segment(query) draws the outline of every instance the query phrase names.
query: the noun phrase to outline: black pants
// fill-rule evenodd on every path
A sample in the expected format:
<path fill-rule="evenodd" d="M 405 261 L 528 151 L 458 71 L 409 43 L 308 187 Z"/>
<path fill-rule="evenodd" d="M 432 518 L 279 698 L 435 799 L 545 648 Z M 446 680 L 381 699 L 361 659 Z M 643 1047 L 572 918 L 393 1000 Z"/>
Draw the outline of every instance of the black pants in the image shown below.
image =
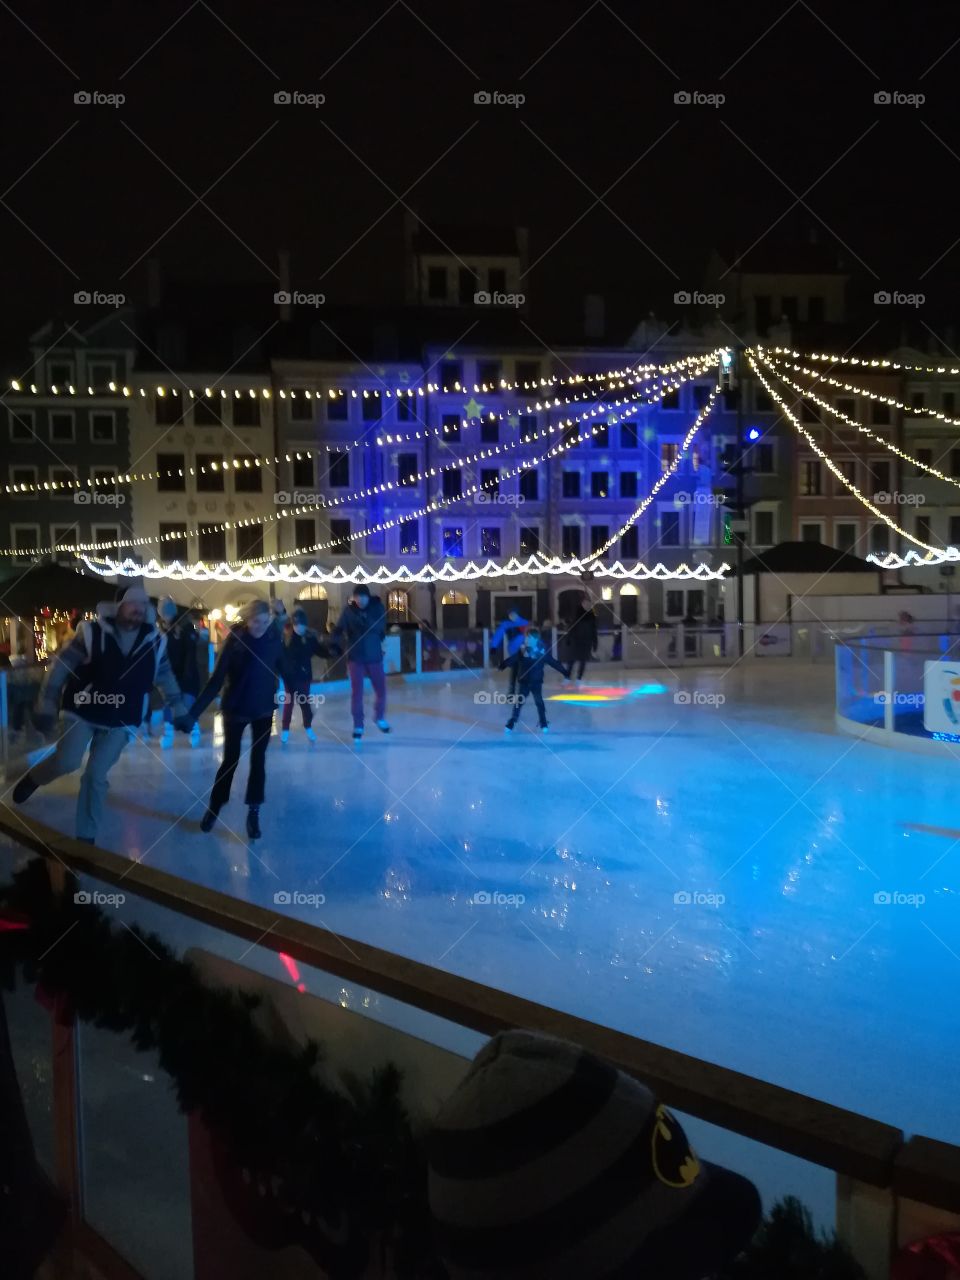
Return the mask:
<path fill-rule="evenodd" d="M 535 703 L 538 712 L 540 728 L 547 724 L 545 707 L 542 695 L 542 684 L 526 685 L 520 682 L 518 690 L 518 695 L 508 724 L 512 727 L 518 720 L 524 704 L 528 697 L 532 697 Z"/>
<path fill-rule="evenodd" d="M 210 807 L 218 811 L 229 799 L 232 782 L 240 758 L 243 733 L 247 726 L 251 726 L 252 736 L 249 771 L 244 803 L 257 806 L 263 802 L 265 790 L 265 756 L 271 733 L 273 719 L 272 715 L 254 720 L 243 720 L 224 717 L 224 755 L 211 792 Z"/>
<path fill-rule="evenodd" d="M 591 656 L 591 650 L 574 649 L 571 664 L 571 674 L 573 674 L 573 668 L 578 665 L 579 669 L 576 674 L 576 678 L 582 679 L 584 675 L 586 666 L 588 661 Z"/>

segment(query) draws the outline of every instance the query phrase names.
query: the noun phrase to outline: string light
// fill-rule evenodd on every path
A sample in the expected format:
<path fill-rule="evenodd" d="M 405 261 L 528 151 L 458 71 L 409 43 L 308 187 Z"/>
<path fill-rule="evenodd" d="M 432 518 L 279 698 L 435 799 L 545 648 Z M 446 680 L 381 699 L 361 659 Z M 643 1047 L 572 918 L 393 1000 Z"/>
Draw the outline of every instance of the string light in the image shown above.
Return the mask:
<path fill-rule="evenodd" d="M 857 366 L 863 369 L 905 370 L 937 375 L 960 376 L 960 368 L 940 366 L 923 366 L 904 363 L 882 358 L 865 358 L 817 353 L 802 353 L 793 351 L 788 348 L 775 347 L 774 352 L 800 358 L 833 364 L 841 364 Z"/>
<path fill-rule="evenodd" d="M 295 566 L 266 563 L 235 568 L 223 563 L 212 568 L 200 563 L 192 566 L 164 565 L 152 560 L 146 566 L 130 561 L 95 561 L 83 556 L 84 562 L 93 573 L 105 577 L 168 578 L 202 582 L 359 584 L 428 583 L 449 583 L 528 574 L 580 575 L 586 563 L 578 559 L 563 560 L 532 555 L 525 561 L 514 558 L 502 565 L 490 560 L 481 565 L 473 561 L 460 570 L 447 561 L 439 570 L 430 565 L 416 571 L 405 566 L 393 571 L 382 565 L 372 572 L 359 565 L 348 571 L 341 566 L 329 571 L 315 564 L 303 571 Z M 598 577 L 630 581 L 721 580 L 731 568 L 725 563 L 715 570 L 703 563 L 691 568 L 685 564 L 671 570 L 659 562 L 652 569 L 639 562 L 630 570 L 619 561 L 611 566 L 600 565 L 594 572 Z"/>
<path fill-rule="evenodd" d="M 898 569 L 910 567 L 927 567 L 960 561 L 960 547 L 934 548 L 922 556 L 911 548 L 903 555 L 894 552 L 886 553 L 871 553 L 865 559 L 883 569 Z"/>

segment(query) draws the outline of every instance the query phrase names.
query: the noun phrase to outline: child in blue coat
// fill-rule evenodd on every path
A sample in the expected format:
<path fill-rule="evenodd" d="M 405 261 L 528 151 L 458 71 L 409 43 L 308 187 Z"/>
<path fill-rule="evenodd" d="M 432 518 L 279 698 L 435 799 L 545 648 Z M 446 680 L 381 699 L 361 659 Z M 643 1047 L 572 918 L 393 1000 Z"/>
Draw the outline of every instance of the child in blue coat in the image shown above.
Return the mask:
<path fill-rule="evenodd" d="M 569 679 L 569 670 L 546 652 L 539 629 L 535 627 L 528 627 L 525 633 L 523 645 L 511 656 L 500 663 L 500 670 L 510 668 L 516 677 L 517 693 L 510 718 L 505 727 L 506 732 L 513 732 L 526 698 L 532 696 L 537 707 L 540 730 L 546 733 L 548 726 L 542 694 L 545 667 L 550 666 Z"/>

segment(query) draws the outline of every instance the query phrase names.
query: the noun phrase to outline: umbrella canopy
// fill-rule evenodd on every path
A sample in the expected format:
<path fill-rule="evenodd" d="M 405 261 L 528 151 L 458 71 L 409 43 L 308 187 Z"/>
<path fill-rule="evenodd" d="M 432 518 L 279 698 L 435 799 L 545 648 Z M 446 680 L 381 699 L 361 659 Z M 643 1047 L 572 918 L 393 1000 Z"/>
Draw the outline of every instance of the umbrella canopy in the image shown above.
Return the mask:
<path fill-rule="evenodd" d="M 781 543 L 746 561 L 743 566 L 744 575 L 766 572 L 781 574 L 790 573 L 847 573 L 868 572 L 876 574 L 880 572 L 878 566 L 856 556 L 818 542 L 793 541 Z"/>
<path fill-rule="evenodd" d="M 0 568 L 0 615 L 30 617 L 47 607 L 57 610 L 67 610 L 78 608 L 85 611 L 94 609 L 99 602 L 113 598 L 114 587 L 103 580 L 55 563 L 40 563 L 28 564 L 9 561 Z"/>

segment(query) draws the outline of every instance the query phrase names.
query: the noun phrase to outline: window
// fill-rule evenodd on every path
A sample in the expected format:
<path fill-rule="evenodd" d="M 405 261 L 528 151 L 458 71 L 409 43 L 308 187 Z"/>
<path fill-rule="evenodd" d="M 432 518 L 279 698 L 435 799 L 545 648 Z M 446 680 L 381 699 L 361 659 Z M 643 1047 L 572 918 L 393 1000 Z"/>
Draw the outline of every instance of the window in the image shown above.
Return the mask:
<path fill-rule="evenodd" d="M 290 410 L 290 417 L 292 421 L 305 422 L 312 422 L 314 417 L 314 407 L 312 399 L 307 397 L 302 389 L 296 396 L 291 391 Z M 328 417 L 332 416 L 329 410 L 336 401 L 328 405 Z M 344 397 L 344 406 L 347 401 Z"/>
<path fill-rule="evenodd" d="M 477 361 L 477 383 L 482 386 L 486 385 L 499 391 L 499 385 L 502 375 L 502 363 L 497 360 Z"/>
<path fill-rule="evenodd" d="M 182 422 L 184 403 L 180 398 L 167 395 L 162 396 L 156 395 L 153 400 L 154 420 L 156 425 L 163 426 L 175 425 Z"/>
<path fill-rule="evenodd" d="M 915 536 L 922 541 L 929 544 L 931 540 L 931 517 L 928 515 L 917 515 L 915 519 Z"/>
<path fill-rule="evenodd" d="M 738 388 L 725 388 L 721 393 L 723 408 L 725 412 L 735 412 L 738 406 L 739 394 Z"/>
<path fill-rule="evenodd" d="M 185 564 L 189 562 L 189 550 L 187 532 L 187 525 L 183 523 L 160 523 L 159 528 L 160 540 L 158 558 L 165 563 L 176 561 Z"/>
<path fill-rule="evenodd" d="M 397 400 L 397 417 L 398 421 L 411 421 L 414 417 L 413 406 L 410 398 L 402 395 L 398 395 Z"/>
<path fill-rule="evenodd" d="M 521 438 L 531 436 L 536 433 L 538 424 L 536 414 L 520 414 L 518 421 L 518 425 Z"/>
<path fill-rule="evenodd" d="M 775 409 L 775 403 L 771 395 L 761 388 L 756 388 L 754 398 L 754 407 L 757 412 L 773 412 Z"/>
<path fill-rule="evenodd" d="M 579 525 L 563 525 L 561 531 L 562 542 L 561 547 L 562 557 L 566 559 L 579 558 L 581 550 L 581 530 Z"/>
<path fill-rule="evenodd" d="M 872 403 L 872 421 L 874 425 L 889 425 L 891 422 L 891 406 L 886 402 L 879 400 L 874 400 Z"/>
<path fill-rule="evenodd" d="M 107 389 L 110 382 L 116 379 L 116 362 L 98 359 L 94 361 L 88 360 L 87 365 L 87 384 L 97 389 Z"/>
<path fill-rule="evenodd" d="M 870 549 L 873 554 L 883 554 L 889 552 L 890 532 L 890 527 L 883 523 L 879 523 L 871 526 L 870 533 Z"/>
<path fill-rule="evenodd" d="M 52 524 L 51 529 L 51 544 L 58 549 L 65 548 L 75 545 L 79 539 L 79 533 L 76 525 L 62 524 Z"/>
<path fill-rule="evenodd" d="M 950 475 L 954 478 L 960 478 L 960 449 L 955 448 L 950 450 Z"/>
<path fill-rule="evenodd" d="M 821 296 L 810 296 L 807 301 L 807 314 L 808 322 L 812 324 L 821 324 L 824 322 L 825 310 L 825 299 Z"/>
<path fill-rule="evenodd" d="M 932 448 L 928 447 L 917 447 L 914 451 L 917 462 L 930 466 L 932 465 Z M 917 474 L 922 474 L 921 468 L 916 466 L 915 470 Z"/>
<path fill-rule="evenodd" d="M 292 472 L 291 479 L 294 489 L 313 490 L 315 485 L 314 459 L 311 455 L 305 456 L 296 456 L 292 464 Z"/>
<path fill-rule="evenodd" d="M 609 426 L 605 424 L 596 429 L 596 433 L 592 436 L 592 443 L 594 448 L 609 448 Z"/>
<path fill-rule="evenodd" d="M 241 560 L 262 560 L 264 556 L 263 526 L 241 526 L 236 529 L 236 546 L 237 558 Z"/>
<path fill-rule="evenodd" d="M 639 531 L 636 525 L 632 525 L 621 534 L 620 545 L 620 556 L 624 561 L 639 560 Z"/>
<path fill-rule="evenodd" d="M 609 473 L 605 471 L 594 471 L 591 475 L 591 497 L 599 499 L 609 497 Z"/>
<path fill-rule="evenodd" d="M 506 271 L 502 268 L 490 268 L 488 271 L 488 288 L 491 293 L 498 292 L 503 294 L 506 290 Z"/>
<path fill-rule="evenodd" d="M 13 548 L 17 551 L 31 551 L 38 547 L 40 540 L 40 526 L 36 524 L 11 524 L 11 537 Z"/>
<path fill-rule="evenodd" d="M 815 424 L 821 421 L 818 412 L 817 406 L 811 401 L 805 399 L 801 401 L 800 412 L 800 418 L 803 423 L 808 424 Z"/>
<path fill-rule="evenodd" d="M 591 553 L 599 553 L 601 549 L 609 539 L 610 535 L 609 526 L 605 525 L 591 525 L 590 532 Z"/>
<path fill-rule="evenodd" d="M 481 554 L 490 557 L 499 557 L 501 553 L 501 532 L 499 528 L 491 527 L 481 527 Z"/>
<path fill-rule="evenodd" d="M 711 386 L 703 384 L 696 384 L 692 387 L 694 404 L 697 409 L 702 409 L 707 403 L 710 396 Z"/>
<path fill-rule="evenodd" d="M 459 442 L 461 437 L 461 417 L 457 414 L 444 414 L 442 417 L 442 439 L 448 442 Z"/>
<path fill-rule="evenodd" d="M 414 487 L 416 483 L 416 478 L 418 467 L 418 457 L 416 453 L 399 453 L 397 461 L 397 468 L 398 484 L 402 487 Z"/>
<path fill-rule="evenodd" d="M 854 522 L 838 522 L 836 526 L 836 533 L 835 544 L 837 549 L 846 552 L 854 552 L 858 537 L 858 525 Z"/>
<path fill-rule="evenodd" d="M 772 300 L 770 295 L 761 295 L 757 294 L 754 298 L 756 325 L 759 331 L 763 333 L 769 325 L 772 314 Z"/>
<path fill-rule="evenodd" d="M 941 397 L 941 407 L 943 412 L 949 415 L 953 415 L 956 410 L 956 399 L 955 392 L 951 391 L 943 391 Z"/>
<path fill-rule="evenodd" d="M 638 495 L 638 473 L 635 471 L 622 471 L 620 474 L 620 498 L 636 498 Z"/>
<path fill-rule="evenodd" d="M 460 268 L 458 275 L 458 296 L 460 305 L 467 305 L 474 303 L 474 296 L 478 289 L 478 282 L 476 274 L 468 268 Z"/>
<path fill-rule="evenodd" d="M 526 501 L 537 501 L 539 496 L 538 475 L 537 469 L 532 467 L 521 472 L 519 478 L 519 496 Z"/>
<path fill-rule="evenodd" d="M 754 532 L 753 536 L 754 544 L 760 546 L 772 546 L 774 542 L 774 513 L 770 511 L 754 511 Z"/>
<path fill-rule="evenodd" d="M 791 321 L 795 322 L 798 317 L 798 303 L 797 296 L 788 296 L 781 297 L 781 315 Z"/>
<path fill-rule="evenodd" d="M 416 519 L 410 519 L 400 522 L 399 554 L 404 555 L 415 555 L 420 553 L 420 521 Z"/>
<path fill-rule="evenodd" d="M 224 530 L 201 528 L 198 533 L 198 554 L 200 561 L 208 565 L 219 565 L 227 560 L 226 534 Z"/>
<path fill-rule="evenodd" d="M 855 485 L 857 477 L 857 466 L 856 459 L 852 457 L 837 458 L 837 464 L 838 468 L 847 481 Z M 838 480 L 835 485 L 835 490 L 839 496 L 845 496 L 849 492 L 843 484 Z"/>
<path fill-rule="evenodd" d="M 566 470 L 562 474 L 562 498 L 579 498 L 581 491 L 581 477 L 579 472 Z"/>
<path fill-rule="evenodd" d="M 661 405 L 662 409 L 672 411 L 680 409 L 680 392 L 679 388 L 674 388 L 666 393 L 661 400 Z"/>
<path fill-rule="evenodd" d="M 926 393 L 923 391 L 914 391 L 911 395 L 911 407 L 916 411 L 925 409 L 926 404 Z"/>
<path fill-rule="evenodd" d="M 64 361 L 54 360 L 49 363 L 49 382 L 58 387 L 72 385 L 75 381 L 73 361 Z"/>
<path fill-rule="evenodd" d="M 52 411 L 49 416 L 50 432 L 50 440 L 54 443 L 73 443 L 75 439 L 75 420 L 73 412 L 57 411 Z"/>
<path fill-rule="evenodd" d="M 634 421 L 626 421 L 621 424 L 621 446 L 625 449 L 637 449 L 639 445 L 638 423 Z"/>
<path fill-rule="evenodd" d="M 495 444 L 499 443 L 499 420 L 495 418 L 493 419 L 485 419 L 481 421 L 480 439 L 482 444 Z"/>
<path fill-rule="evenodd" d="M 664 546 L 680 546 L 680 512 L 673 510 L 662 510 L 660 517 L 660 543 Z"/>
<path fill-rule="evenodd" d="M 822 471 L 821 462 L 816 459 L 806 459 L 801 461 L 800 474 L 800 496 L 818 496 L 822 494 Z"/>
<path fill-rule="evenodd" d="M 458 468 L 452 468 L 442 473 L 442 496 L 446 499 L 458 499 L 462 497 L 462 471 Z"/>
<path fill-rule="evenodd" d="M 521 554 L 529 555 L 538 553 L 540 549 L 540 543 L 539 528 L 530 526 L 521 526 L 519 533 L 519 550 Z"/>
<path fill-rule="evenodd" d="M 97 411 L 91 413 L 90 420 L 92 443 L 116 443 L 116 414 L 111 411 Z"/>
<path fill-rule="evenodd" d="M 679 444 L 675 442 L 663 442 L 660 447 L 661 471 L 665 473 L 671 470 L 678 460 L 679 452 Z"/>
<path fill-rule="evenodd" d="M 101 492 L 106 491 L 117 493 L 118 489 L 116 482 L 118 475 L 117 467 L 96 467 L 92 468 L 91 476 L 94 482 Z"/>
<path fill-rule="evenodd" d="M 889 492 L 891 481 L 891 468 L 889 460 L 872 459 L 869 465 L 870 473 L 874 489 L 874 494 Z"/>
<path fill-rule="evenodd" d="M 576 448 L 579 442 L 578 438 L 580 433 L 576 423 L 565 427 L 562 434 L 562 443 L 565 449 Z"/>
<path fill-rule="evenodd" d="M 185 461 L 183 453 L 158 453 L 156 469 L 158 474 L 157 479 L 157 492 L 184 492 L 186 488 L 184 472 L 185 466 Z"/>
<path fill-rule="evenodd" d="M 349 400 L 345 395 L 339 394 L 326 400 L 326 417 L 329 422 L 349 420 Z M 297 415 L 295 411 L 291 416 L 296 420 Z M 312 418 L 311 414 L 307 413 L 306 418 Z M 299 402 L 294 401 L 294 406 Z"/>
<path fill-rule="evenodd" d="M 9 469 L 10 482 L 11 486 L 32 485 L 37 484 L 37 466 L 15 465 Z M 36 500 L 38 495 L 35 491 L 25 493 L 18 493 L 14 496 L 19 500 L 31 499 Z"/>
<path fill-rule="evenodd" d="M 442 553 L 444 557 L 462 557 L 464 554 L 463 527 L 455 527 L 444 527 L 442 531 Z"/>
<path fill-rule="evenodd" d="M 481 488 L 485 491 L 493 495 L 499 495 L 500 491 L 500 474 L 499 469 L 481 469 Z"/>
<path fill-rule="evenodd" d="M 800 532 L 800 541 L 810 543 L 818 543 L 823 541 L 823 531 L 822 522 L 818 521 L 801 521 L 799 526 Z"/>
<path fill-rule="evenodd" d="M 439 370 L 439 383 L 442 389 L 451 391 L 461 389 L 463 380 L 463 370 L 461 361 L 447 360 L 440 363 Z"/>
<path fill-rule="evenodd" d="M 838 397 L 835 402 L 835 406 L 838 412 L 850 418 L 856 418 L 857 410 L 855 397 Z"/>
<path fill-rule="evenodd" d="M 686 617 L 686 611 L 684 603 L 685 594 L 682 590 L 674 589 L 670 589 L 665 594 L 665 615 L 669 618 Z"/>
<path fill-rule="evenodd" d="M 235 462 L 240 463 L 239 468 L 234 470 L 234 493 L 262 493 L 262 470 L 260 466 L 255 465 L 256 460 L 253 455 L 240 455 L 235 458 Z"/>
<path fill-rule="evenodd" d="M 445 267 L 439 266 L 430 266 L 427 273 L 427 296 L 432 300 L 445 300 L 447 296 L 447 271 Z"/>
<path fill-rule="evenodd" d="M 952 514 L 949 518 L 949 545 L 955 547 L 960 547 L 960 516 Z"/>
<path fill-rule="evenodd" d="M 261 425 L 260 401 L 257 395 L 252 396 L 248 395 L 233 399 L 233 427 L 255 427 Z"/>
<path fill-rule="evenodd" d="M 756 474 L 773 474 L 775 469 L 774 462 L 774 447 L 772 443 L 757 443 L 749 451 L 748 464 L 752 466 Z"/>
<path fill-rule="evenodd" d="M 301 517 L 294 520 L 294 549 L 298 550 L 311 548 L 317 541 L 316 520 L 312 517 Z"/>
<path fill-rule="evenodd" d="M 330 452 L 328 460 L 328 483 L 330 487 L 344 488 L 349 487 L 350 479 L 349 454 L 345 449 Z"/>
<path fill-rule="evenodd" d="M 222 398 L 218 395 L 205 396 L 205 394 L 194 399 L 194 423 L 196 427 L 207 426 L 223 426 L 222 409 Z M 174 408 L 174 415 L 171 422 L 179 422 L 181 418 L 177 401 L 170 401 Z"/>
<path fill-rule="evenodd" d="M 361 397 L 362 408 L 362 421 L 378 421 L 382 415 L 382 404 L 381 397 L 377 394 L 372 392 Z"/>
<path fill-rule="evenodd" d="M 52 495 L 56 499 L 72 499 L 78 491 L 75 487 L 76 475 L 73 469 L 55 466 L 50 468 L 49 480 L 65 487 L 55 490 Z"/>
<path fill-rule="evenodd" d="M 525 384 L 539 384 L 540 374 L 540 361 L 522 361 L 518 360 L 515 365 L 516 379 L 522 390 Z"/>
<path fill-rule="evenodd" d="M 29 442 L 35 439 L 35 416 L 32 410 L 17 409 L 11 409 L 9 413 L 10 439 L 15 442 Z"/>
<path fill-rule="evenodd" d="M 224 475 L 221 456 L 216 454 L 198 453 L 196 457 L 196 474 L 195 479 L 197 492 L 213 493 L 224 491 Z"/>

